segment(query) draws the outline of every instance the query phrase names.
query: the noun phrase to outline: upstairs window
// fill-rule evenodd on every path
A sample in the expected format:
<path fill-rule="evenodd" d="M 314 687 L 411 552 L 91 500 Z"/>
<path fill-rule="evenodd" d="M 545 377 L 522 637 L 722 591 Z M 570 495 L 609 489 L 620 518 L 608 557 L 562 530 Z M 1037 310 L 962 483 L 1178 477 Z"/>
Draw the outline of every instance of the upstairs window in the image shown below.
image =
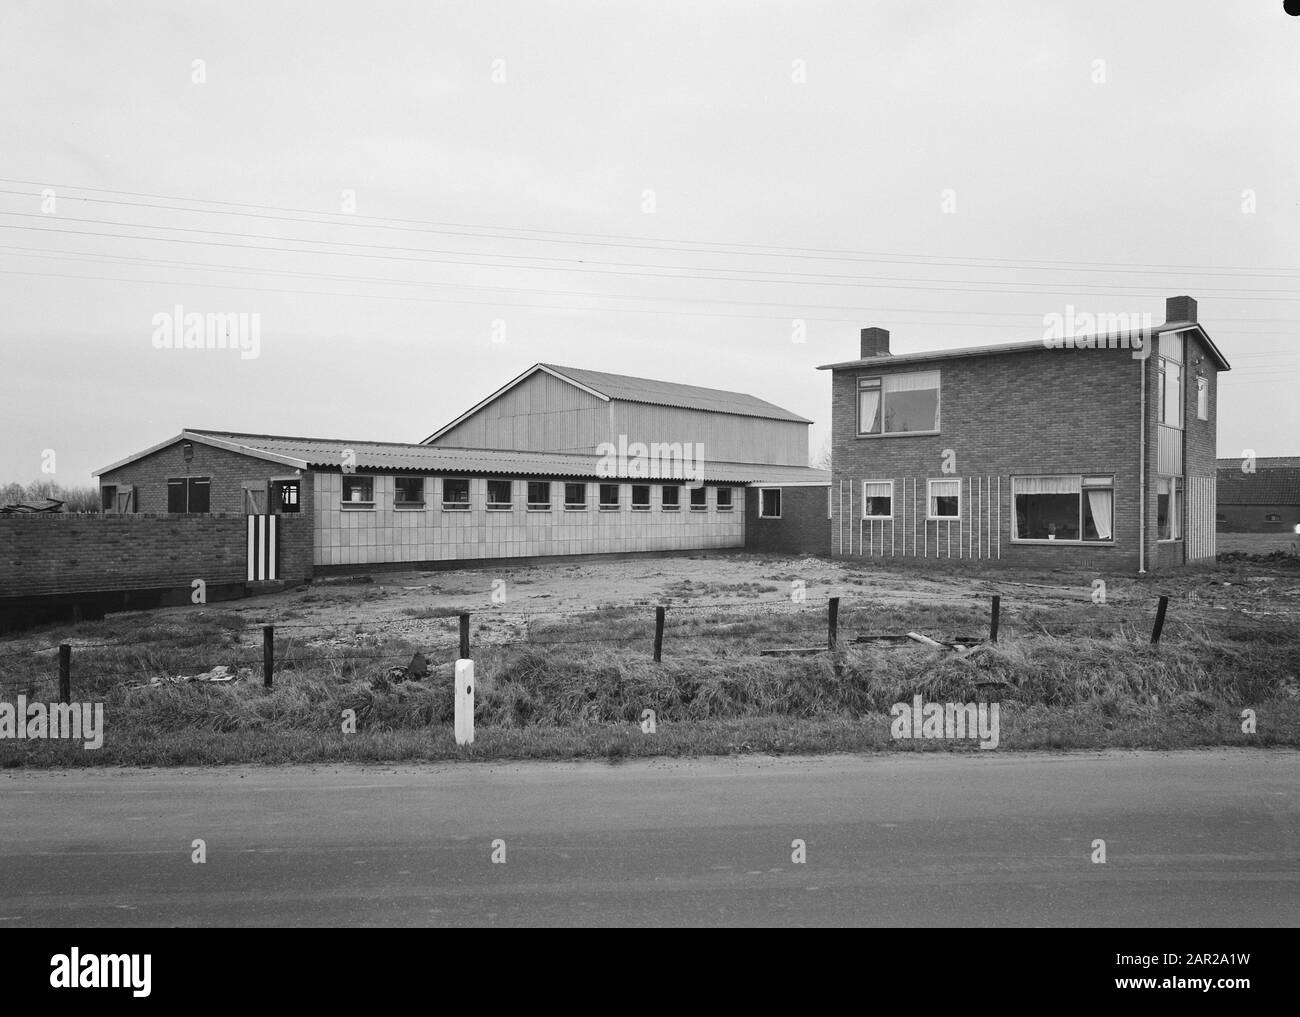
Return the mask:
<path fill-rule="evenodd" d="M 494 511 L 508 511 L 513 508 L 512 481 L 508 480 L 487 480 L 487 509 Z"/>
<path fill-rule="evenodd" d="M 470 483 L 468 478 L 444 478 L 442 485 L 442 508 L 446 511 L 468 511 L 470 507 Z"/>
<path fill-rule="evenodd" d="M 549 511 L 551 507 L 550 488 L 550 482 L 529 482 L 527 486 L 527 509 L 535 511 Z"/>
<path fill-rule="evenodd" d="M 938 432 L 940 428 L 940 371 L 926 371 L 887 375 L 882 377 L 859 378 L 858 387 L 858 435 L 874 435 Z"/>
<path fill-rule="evenodd" d="M 863 519 L 892 519 L 892 507 L 893 481 L 865 481 L 863 485 Z"/>
<path fill-rule="evenodd" d="M 1209 419 L 1209 389 L 1208 378 L 1200 375 L 1197 379 L 1197 412 L 1198 420 L 1205 421 Z"/>
<path fill-rule="evenodd" d="M 208 513 L 210 509 L 210 495 L 211 477 L 200 478 L 172 478 L 167 481 L 168 495 L 168 513 Z"/>
<path fill-rule="evenodd" d="M 1161 423 L 1169 427 L 1181 429 L 1183 425 L 1183 367 L 1181 363 L 1162 357 L 1159 362 L 1158 374 L 1159 380 L 1159 418 Z"/>
<path fill-rule="evenodd" d="M 632 485 L 631 490 L 631 506 L 634 511 L 649 511 L 651 498 L 649 485 Z"/>
<path fill-rule="evenodd" d="M 680 487 L 664 485 L 661 489 L 661 507 L 663 511 L 679 511 L 681 506 L 680 497 Z"/>

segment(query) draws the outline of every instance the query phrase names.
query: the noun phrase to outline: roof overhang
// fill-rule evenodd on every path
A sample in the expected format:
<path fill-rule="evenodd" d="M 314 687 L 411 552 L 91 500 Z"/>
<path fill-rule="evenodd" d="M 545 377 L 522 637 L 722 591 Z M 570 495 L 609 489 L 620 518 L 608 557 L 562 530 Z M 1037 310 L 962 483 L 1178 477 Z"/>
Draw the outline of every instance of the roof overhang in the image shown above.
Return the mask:
<path fill-rule="evenodd" d="M 841 362 L 818 366 L 818 370 L 838 370 L 864 368 L 879 368 L 893 365 L 962 358 L 1017 353 L 1056 348 L 1043 340 L 1010 343 L 881 356 Z M 1117 334 L 1069 337 L 1073 339 L 1095 339 L 1100 343 L 1117 343 L 1139 337 L 1146 339 L 1148 334 L 1158 335 L 1192 331 L 1201 339 L 1221 371 L 1231 371 L 1230 365 L 1210 336 L 1199 323 L 1185 322 L 1170 322 L 1144 329 Z"/>
<path fill-rule="evenodd" d="M 95 471 L 90 475 L 97 476 L 124 467 L 180 442 L 189 441 L 298 469 L 308 469 L 308 464 L 304 461 L 242 444 L 236 441 L 186 429 L 176 436 Z"/>

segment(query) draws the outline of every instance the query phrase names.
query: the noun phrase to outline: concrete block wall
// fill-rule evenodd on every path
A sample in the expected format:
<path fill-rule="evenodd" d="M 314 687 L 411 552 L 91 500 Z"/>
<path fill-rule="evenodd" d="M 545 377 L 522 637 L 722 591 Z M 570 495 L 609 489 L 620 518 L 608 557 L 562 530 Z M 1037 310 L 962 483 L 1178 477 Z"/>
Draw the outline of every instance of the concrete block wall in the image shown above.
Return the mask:
<path fill-rule="evenodd" d="M 395 477 L 359 471 L 374 478 L 374 506 L 351 507 L 342 501 L 342 473 L 313 473 L 314 500 L 313 527 L 316 565 L 325 567 L 365 564 L 738 547 L 745 545 L 744 488 L 733 487 L 733 509 L 718 511 L 715 486 L 709 485 L 706 511 L 690 511 L 688 488 L 682 487 L 679 511 L 663 511 L 660 483 L 650 482 L 651 504 L 647 511 L 632 511 L 630 481 L 620 481 L 620 506 L 616 512 L 598 509 L 598 482 L 586 481 L 587 509 L 578 511 L 563 508 L 564 481 L 551 479 L 551 509 L 544 511 L 526 509 L 527 480 L 544 478 L 512 478 L 513 509 L 506 511 L 487 510 L 487 478 L 470 477 L 470 509 L 462 511 L 442 509 L 442 477 L 425 477 L 425 505 L 420 508 L 397 508 L 394 504 Z"/>

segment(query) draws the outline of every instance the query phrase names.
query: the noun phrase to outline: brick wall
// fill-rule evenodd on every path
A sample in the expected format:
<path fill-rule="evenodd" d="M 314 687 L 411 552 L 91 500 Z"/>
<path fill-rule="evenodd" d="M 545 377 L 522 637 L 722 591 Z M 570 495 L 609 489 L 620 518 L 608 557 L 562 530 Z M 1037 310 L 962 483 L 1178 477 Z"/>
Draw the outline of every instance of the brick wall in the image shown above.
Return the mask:
<path fill-rule="evenodd" d="M 189 588 L 194 579 L 203 579 L 209 586 L 244 583 L 247 572 L 247 525 L 245 515 L 89 515 L 35 514 L 0 518 L 0 598 L 143 589 Z M 312 572 L 311 522 L 308 517 L 283 516 L 280 523 L 280 577 L 290 580 L 310 579 Z"/>
<path fill-rule="evenodd" d="M 745 491 L 745 549 L 757 551 L 826 555 L 830 553 L 830 520 L 827 513 L 827 485 L 817 486 L 780 486 L 782 506 L 781 519 L 759 518 L 761 488 L 750 488 Z"/>
<path fill-rule="evenodd" d="M 1300 524 L 1300 506 L 1291 504 L 1259 505 L 1222 505 L 1218 505 L 1218 512 L 1226 517 L 1224 521 L 1217 523 L 1218 532 L 1293 533 L 1295 525 Z M 1269 521 L 1267 517 L 1272 514 L 1277 515 L 1281 518 L 1277 521 Z"/>
<path fill-rule="evenodd" d="M 179 477 L 211 477 L 210 512 L 242 514 L 244 510 L 242 482 L 297 476 L 300 471 L 264 460 L 194 442 L 192 463 L 185 463 L 181 441 L 168 446 L 125 466 L 100 475 L 100 486 L 131 484 L 136 486 L 136 511 L 148 513 L 167 513 L 167 480 Z M 300 484 L 301 515 L 311 517 L 312 486 L 309 479 Z"/>
<path fill-rule="evenodd" d="M 1034 565 L 1092 568 L 1102 571 L 1136 571 L 1138 562 L 1140 370 L 1129 349 L 1047 349 L 837 370 L 832 383 L 833 500 L 832 552 L 848 556 L 933 555 L 1010 561 Z M 1114 545 L 1012 544 L 1011 475 L 1077 474 L 1114 476 Z M 941 434 L 857 437 L 857 378 L 927 370 L 941 371 Z M 895 497 L 906 517 L 893 521 L 893 531 L 860 529 L 862 480 L 908 480 L 907 494 L 897 485 Z M 963 521 L 950 523 L 924 522 L 926 479 L 961 479 Z M 1148 430 L 1152 447 L 1147 483 L 1154 499 L 1154 432 Z M 1149 427 L 1154 427 L 1154 414 L 1148 406 Z"/>

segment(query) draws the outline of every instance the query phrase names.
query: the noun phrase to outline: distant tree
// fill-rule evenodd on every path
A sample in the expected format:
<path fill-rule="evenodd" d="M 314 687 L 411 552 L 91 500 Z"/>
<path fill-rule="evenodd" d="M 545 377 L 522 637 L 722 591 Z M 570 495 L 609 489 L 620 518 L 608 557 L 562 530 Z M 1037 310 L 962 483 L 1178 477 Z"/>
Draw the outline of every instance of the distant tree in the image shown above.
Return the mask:
<path fill-rule="evenodd" d="M 831 451 L 831 440 L 828 436 L 824 442 L 819 452 L 810 457 L 809 466 L 816 469 L 827 470 L 831 469 L 832 456 Z"/>
<path fill-rule="evenodd" d="M 101 507 L 99 489 L 93 486 L 82 486 L 64 489 L 56 496 L 65 502 L 63 512 L 88 513 L 98 513 Z"/>
<path fill-rule="evenodd" d="M 49 504 L 48 498 L 64 502 L 62 512 L 97 513 L 100 509 L 100 497 L 98 487 L 92 486 L 65 488 L 47 479 L 33 481 L 25 485 L 16 482 L 0 485 L 0 506 L 11 505 L 26 505 L 37 509 Z"/>

